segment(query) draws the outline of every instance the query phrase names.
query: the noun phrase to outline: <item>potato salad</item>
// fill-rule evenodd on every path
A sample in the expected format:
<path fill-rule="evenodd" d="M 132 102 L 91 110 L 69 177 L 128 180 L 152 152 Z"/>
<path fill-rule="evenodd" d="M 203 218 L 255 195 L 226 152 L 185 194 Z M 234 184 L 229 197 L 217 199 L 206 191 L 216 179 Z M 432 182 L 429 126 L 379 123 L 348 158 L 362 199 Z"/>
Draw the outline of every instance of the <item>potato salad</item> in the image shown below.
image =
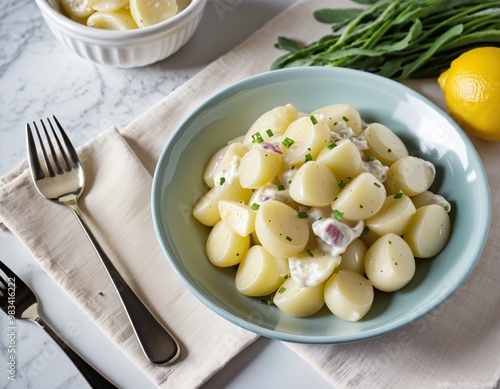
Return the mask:
<path fill-rule="evenodd" d="M 405 145 L 398 135 L 382 123 L 365 123 L 356 109 L 349 104 L 337 104 L 323 107 L 308 113 L 299 112 L 291 103 L 263 113 L 240 138 L 231 140 L 212 156 L 206 167 L 203 178 L 208 188 L 207 193 L 194 206 L 193 215 L 198 221 L 211 228 L 206 244 L 207 259 L 217 267 L 236 267 L 235 284 L 237 291 L 247 296 L 259 298 L 276 306 L 285 314 L 296 317 L 305 317 L 315 314 L 325 305 L 335 316 L 348 321 L 359 321 L 370 309 L 374 300 L 374 288 L 386 292 L 395 292 L 410 282 L 415 272 L 415 258 L 430 258 L 439 253 L 447 243 L 450 232 L 450 203 L 442 196 L 429 190 L 435 179 L 436 169 L 429 161 L 410 155 Z"/>
<path fill-rule="evenodd" d="M 127 30 L 147 27 L 169 19 L 174 16 L 189 4 L 190 0 L 58 0 L 63 10 L 69 17 L 75 21 L 88 26 L 101 29 L 114 30 Z"/>

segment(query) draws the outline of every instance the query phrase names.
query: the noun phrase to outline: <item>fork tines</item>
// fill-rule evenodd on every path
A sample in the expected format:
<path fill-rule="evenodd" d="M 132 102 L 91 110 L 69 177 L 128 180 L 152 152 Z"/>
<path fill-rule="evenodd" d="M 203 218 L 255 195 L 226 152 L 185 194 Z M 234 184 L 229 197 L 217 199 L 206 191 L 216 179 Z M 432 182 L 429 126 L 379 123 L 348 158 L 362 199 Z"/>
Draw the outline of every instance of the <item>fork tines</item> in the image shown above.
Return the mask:
<path fill-rule="evenodd" d="M 46 172 L 51 178 L 58 174 L 63 174 L 63 170 L 68 172 L 77 167 L 78 163 L 78 157 L 74 148 L 60 123 L 55 116 L 52 116 L 53 120 L 59 131 L 60 136 L 57 135 L 53 124 L 50 118 L 47 118 L 48 125 L 42 120 L 40 121 L 50 154 L 47 153 L 46 147 L 39 130 L 36 121 L 32 123 L 37 136 L 38 141 L 45 166 Z M 36 180 L 44 178 L 46 176 L 41 166 L 38 156 L 36 142 L 29 122 L 26 126 L 27 138 L 27 144 L 30 164 L 33 175 Z M 60 138 L 61 137 L 65 147 L 63 147 Z M 60 157 L 59 159 L 57 151 L 59 151 Z M 57 148 L 53 145 L 55 141 Z M 48 126 L 51 131 L 49 133 Z"/>
<path fill-rule="evenodd" d="M 14 296 L 11 296 L 12 292 L 15 293 L 16 283 L 20 284 L 23 283 L 12 270 L 5 265 L 1 260 L 0 263 L 0 297 L 7 299 Z"/>

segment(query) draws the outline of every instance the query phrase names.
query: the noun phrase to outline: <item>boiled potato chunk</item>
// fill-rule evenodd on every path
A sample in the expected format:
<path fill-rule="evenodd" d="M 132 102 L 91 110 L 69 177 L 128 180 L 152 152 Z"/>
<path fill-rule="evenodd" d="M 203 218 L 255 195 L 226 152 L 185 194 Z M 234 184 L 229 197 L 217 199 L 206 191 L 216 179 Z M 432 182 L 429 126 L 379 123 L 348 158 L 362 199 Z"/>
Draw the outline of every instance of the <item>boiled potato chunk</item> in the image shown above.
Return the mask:
<path fill-rule="evenodd" d="M 387 127 L 379 123 L 372 123 L 367 128 L 364 135 L 368 145 L 369 149 L 365 151 L 367 157 L 374 157 L 380 161 L 384 165 L 390 166 L 398 160 L 409 155 L 407 148 L 401 139 L 391 130 Z"/>
<path fill-rule="evenodd" d="M 277 258 L 273 256 L 262 246 L 255 245 L 250 248 L 245 256 L 242 260 L 239 266 L 236 274 L 235 283 L 237 290 L 241 293 L 248 296 L 265 296 L 270 294 L 277 290 L 280 285 L 284 282 L 289 273 L 287 260 L 283 258 Z"/>
<path fill-rule="evenodd" d="M 339 265 L 334 271 L 343 270 L 348 270 L 353 271 L 362 275 L 365 275 L 364 262 L 367 248 L 364 242 L 359 238 L 357 238 L 350 243 L 341 257 L 341 261 Z"/>
<path fill-rule="evenodd" d="M 219 267 L 226 267 L 233 266 L 240 263 L 242 259 L 246 254 L 250 247 L 250 240 L 249 236 L 243 237 L 230 230 L 223 221 L 219 221 L 212 229 L 206 243 L 206 248 L 207 256 L 211 263 Z"/>
<path fill-rule="evenodd" d="M 380 210 L 384 203 L 386 196 L 386 191 L 382 183 L 371 174 L 363 172 L 345 186 L 331 204 L 332 209 L 341 212 L 346 219 L 353 220 L 364 220 L 374 215 Z"/>
<path fill-rule="evenodd" d="M 350 270 L 340 270 L 339 272 L 332 275 L 325 285 L 324 295 L 325 301 L 327 306 L 334 315 L 344 320 L 354 322 L 360 320 L 370 309 L 373 303 L 374 297 L 374 291 L 373 287 L 367 279 L 358 273 Z"/>
<path fill-rule="evenodd" d="M 299 287 L 292 278 L 288 278 L 278 289 L 274 296 L 273 301 L 276 306 L 283 312 L 288 315 L 294 317 L 305 317 L 313 315 L 323 307 L 325 301 L 324 298 L 324 291 L 325 283 L 323 283 L 313 287 Z"/>
<path fill-rule="evenodd" d="M 357 147 L 348 139 L 344 139 L 329 145 L 321 150 L 316 160 L 329 168 L 337 179 L 339 181 L 348 182 L 361 173 L 363 166 L 361 155 Z"/>
<path fill-rule="evenodd" d="M 268 200 L 261 204 L 256 216 L 255 227 L 258 239 L 264 247 L 274 256 L 288 258 L 299 254 L 305 247 L 309 238 L 309 227 L 306 218 L 299 218 L 297 211 L 285 204 L 275 200 Z"/>
<path fill-rule="evenodd" d="M 138 27 L 131 14 L 129 10 L 125 9 L 120 9 L 113 11 L 99 11 L 94 13 L 88 17 L 86 24 L 90 27 L 108 30 L 125 30 L 134 29 L 138 28 Z"/>
<path fill-rule="evenodd" d="M 129 2 L 128 0 L 98 0 L 95 2 L 93 2 L 92 8 L 97 11 L 99 11 L 108 12 L 117 10 L 121 8 L 125 8 L 125 6 L 127 6 Z"/>
<path fill-rule="evenodd" d="M 226 182 L 222 185 L 213 187 L 198 201 L 193 210 L 193 216 L 204 225 L 210 226 L 214 226 L 221 218 L 218 205 L 221 200 L 238 201 L 248 202 L 253 192 L 249 189 L 242 188 L 238 180 L 234 180 L 230 182 Z"/>
<path fill-rule="evenodd" d="M 229 147 L 229 145 L 226 145 L 215 153 L 211 158 L 205 168 L 203 178 L 206 185 L 210 188 L 215 186 L 214 178 L 215 170 L 219 165 L 224 155 Z"/>
<path fill-rule="evenodd" d="M 316 286 L 324 282 L 329 278 L 341 261 L 341 257 L 337 255 L 332 255 L 322 250 L 318 247 L 314 247 L 305 251 L 304 251 L 299 255 L 294 257 L 290 257 L 288 261 L 289 265 L 290 273 L 295 282 L 298 286 L 307 287 Z"/>
<path fill-rule="evenodd" d="M 438 194 L 433 193 L 429 191 L 424 192 L 419 194 L 415 196 L 411 197 L 411 199 L 417 209 L 423 206 L 432 204 L 436 204 L 442 207 L 448 214 L 451 210 L 451 204 L 442 196 Z"/>
<path fill-rule="evenodd" d="M 420 158 L 411 156 L 407 156 L 400 159 L 392 164 L 388 171 L 387 178 L 385 182 L 389 192 L 394 193 L 401 191 L 408 196 L 414 196 L 428 190 L 435 178 L 435 168 L 433 164 Z"/>
<path fill-rule="evenodd" d="M 142 0 L 130 0 L 129 3 L 130 10 L 134 19 L 139 27 L 147 27 L 164 21 L 176 15 L 179 9 L 176 0 L 153 1 L 149 0 L 146 1 Z"/>
<path fill-rule="evenodd" d="M 222 220 L 226 225 L 230 229 L 239 235 L 244 237 L 250 235 L 255 229 L 255 225 L 256 211 L 249 206 L 243 203 L 234 201 L 221 200 L 218 204 L 219 211 Z"/>
<path fill-rule="evenodd" d="M 284 135 L 284 139 L 282 143 L 285 145 L 283 150 L 284 154 L 282 160 L 285 167 L 295 166 L 297 168 L 304 163 L 307 155 L 315 160 L 321 150 L 330 143 L 330 131 L 324 116 L 319 116 L 314 120 L 308 116 L 302 116 L 290 124 Z"/>
<path fill-rule="evenodd" d="M 60 3 L 64 11 L 73 19 L 78 19 L 87 17 L 95 11 L 92 7 L 94 1 L 84 0 L 61 0 Z"/>
<path fill-rule="evenodd" d="M 391 232 L 401 236 L 407 228 L 416 210 L 414 205 L 410 198 L 400 192 L 399 194 L 387 196 L 381 209 L 376 214 L 365 221 L 367 226 L 376 233 L 380 235 L 384 235 Z"/>
<path fill-rule="evenodd" d="M 331 131 L 337 132 L 346 126 L 351 128 L 356 136 L 360 135 L 362 128 L 362 122 L 360 114 L 353 106 L 346 104 L 335 104 L 320 108 L 312 112 L 313 115 L 322 114 L 326 116 L 328 125 Z"/>
<path fill-rule="evenodd" d="M 422 258 L 427 258 L 435 256 L 443 249 L 447 242 L 450 234 L 450 219 L 448 214 L 442 206 L 435 204 L 430 204 L 417 209 L 416 213 L 411 223 L 403 236 L 404 240 L 408 243 L 415 257 Z"/>
<path fill-rule="evenodd" d="M 385 292 L 393 292 L 402 288 L 413 278 L 415 271 L 415 261 L 414 256 L 410 247 L 400 236 L 391 233 L 385 235 L 380 238 L 368 248 L 365 258 L 365 269 L 367 277 L 375 288 Z"/>
<path fill-rule="evenodd" d="M 227 179 L 228 173 L 230 172 L 233 174 L 237 173 L 237 171 L 241 157 L 242 157 L 248 152 L 248 148 L 239 142 L 235 142 L 228 145 L 228 147 L 216 167 L 213 174 L 214 180 L 214 185 L 220 185 L 220 181 L 223 177 Z"/>
<path fill-rule="evenodd" d="M 279 173 L 281 166 L 281 151 L 278 153 L 265 147 L 266 143 L 253 148 L 242 157 L 239 165 L 238 172 L 241 184 L 243 188 L 257 189 L 262 186 L 267 184 Z"/>
<path fill-rule="evenodd" d="M 380 235 L 371 230 L 367 227 L 365 229 L 359 238 L 360 239 L 361 239 L 366 246 L 366 247 L 370 247 L 373 243 L 381 237 Z"/>
<path fill-rule="evenodd" d="M 300 167 L 292 179 L 289 188 L 289 194 L 293 200 L 303 205 L 319 207 L 330 205 L 334 197 L 338 194 L 339 190 L 335 176 L 327 167 L 320 163 L 315 161 L 309 161 Z"/>
<path fill-rule="evenodd" d="M 252 125 L 245 135 L 243 142 L 246 145 L 251 145 L 257 133 L 260 135 L 264 141 L 273 141 L 273 138 L 284 134 L 290 123 L 297 119 L 298 115 L 296 108 L 291 104 L 286 104 L 286 105 L 273 108 L 260 116 Z"/>

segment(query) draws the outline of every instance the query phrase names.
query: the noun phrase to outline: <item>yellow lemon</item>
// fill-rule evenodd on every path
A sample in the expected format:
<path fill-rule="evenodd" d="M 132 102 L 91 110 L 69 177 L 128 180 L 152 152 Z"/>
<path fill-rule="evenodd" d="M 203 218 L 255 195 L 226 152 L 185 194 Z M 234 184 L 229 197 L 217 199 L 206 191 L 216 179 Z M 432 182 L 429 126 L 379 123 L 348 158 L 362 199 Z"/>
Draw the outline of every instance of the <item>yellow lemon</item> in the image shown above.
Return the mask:
<path fill-rule="evenodd" d="M 461 127 L 467 132 L 482 139 L 490 141 L 500 141 L 500 48 L 492 47 L 482 47 L 467 51 L 451 62 L 450 68 L 441 74 L 438 79 L 439 85 L 445 94 L 446 102 L 450 114 Z"/>

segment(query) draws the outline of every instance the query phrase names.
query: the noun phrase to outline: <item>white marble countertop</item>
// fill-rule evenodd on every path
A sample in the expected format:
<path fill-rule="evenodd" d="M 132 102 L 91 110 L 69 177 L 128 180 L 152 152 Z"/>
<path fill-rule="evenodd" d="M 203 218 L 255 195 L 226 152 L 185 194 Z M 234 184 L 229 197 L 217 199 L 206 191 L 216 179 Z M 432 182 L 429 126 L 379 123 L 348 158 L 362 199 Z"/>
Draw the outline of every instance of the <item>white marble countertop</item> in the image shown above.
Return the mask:
<path fill-rule="evenodd" d="M 81 59 L 61 46 L 51 34 L 33 0 L 20 0 L 4 3 L 0 20 L 0 175 L 7 173 L 26 156 L 24 127 L 26 123 L 54 113 L 63 122 L 74 143 L 78 145 L 97 135 L 113 123 L 119 128 L 126 125 L 219 56 L 240 42 L 295 0 L 209 0 L 199 29 L 189 43 L 172 57 L 146 68 L 127 70 L 99 66 Z M 96 327 L 40 268 L 20 242 L 11 233 L 0 231 L 0 259 L 15 271 L 38 295 L 43 319 L 76 350 L 91 361 L 108 377 L 123 388 L 146 388 L 154 386 Z M 30 322 L 17 320 L 15 381 L 7 381 L 6 363 L 7 325 L 6 316 L 0 312 L 0 386 L 10 389 L 19 388 L 83 388 L 88 386 L 76 369 L 45 332 Z M 284 387 L 297 388 L 308 387 L 323 388 L 330 387 L 326 381 L 304 361 L 278 341 L 260 339 L 237 357 L 205 384 L 204 388 Z"/>

